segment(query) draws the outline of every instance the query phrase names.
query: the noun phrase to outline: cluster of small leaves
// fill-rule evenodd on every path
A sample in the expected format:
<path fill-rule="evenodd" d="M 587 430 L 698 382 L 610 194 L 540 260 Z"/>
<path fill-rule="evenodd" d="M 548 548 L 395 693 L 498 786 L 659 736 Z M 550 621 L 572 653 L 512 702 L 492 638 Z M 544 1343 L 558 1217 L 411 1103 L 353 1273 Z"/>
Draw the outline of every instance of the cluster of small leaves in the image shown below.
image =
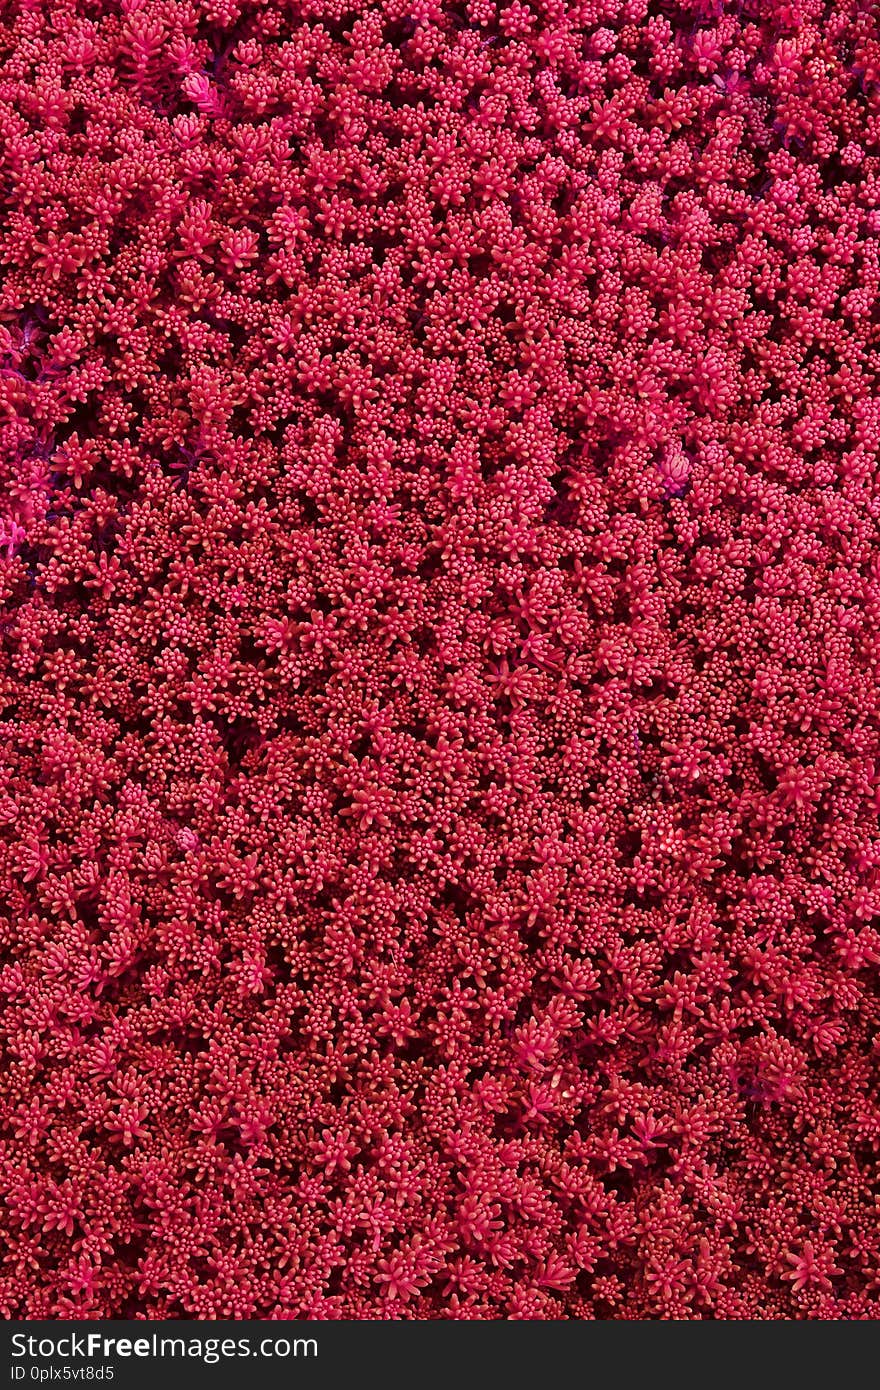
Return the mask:
<path fill-rule="evenodd" d="M 878 1004 L 880 868 L 880 31 L 873 7 L 855 0 L 0 0 L 0 1203 L 0 1313 L 8 1317 L 322 1318 L 869 1318 L 880 1311 Z"/>

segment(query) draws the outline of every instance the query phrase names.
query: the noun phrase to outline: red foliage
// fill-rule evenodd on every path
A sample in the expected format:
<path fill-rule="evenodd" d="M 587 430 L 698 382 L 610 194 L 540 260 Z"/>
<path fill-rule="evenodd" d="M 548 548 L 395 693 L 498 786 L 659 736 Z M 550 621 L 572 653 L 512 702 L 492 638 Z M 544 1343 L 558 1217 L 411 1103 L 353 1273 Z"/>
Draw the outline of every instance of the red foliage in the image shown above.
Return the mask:
<path fill-rule="evenodd" d="M 0 1048 L 0 1310 L 8 1317 L 859 1319 L 879 1315 L 877 967 L 880 962 L 880 484 L 880 30 L 862 0 L 391 0 L 370 9 L 346 0 L 7 0 L 0 4 L 0 701 Z"/>

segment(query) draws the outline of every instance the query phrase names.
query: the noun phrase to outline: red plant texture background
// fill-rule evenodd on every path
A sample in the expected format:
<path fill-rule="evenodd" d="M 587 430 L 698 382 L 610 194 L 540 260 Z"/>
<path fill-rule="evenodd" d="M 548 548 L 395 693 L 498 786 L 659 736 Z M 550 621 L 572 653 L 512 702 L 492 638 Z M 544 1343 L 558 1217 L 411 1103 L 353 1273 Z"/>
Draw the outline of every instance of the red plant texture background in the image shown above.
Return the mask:
<path fill-rule="evenodd" d="M 880 1316 L 878 969 L 880 962 L 880 30 L 874 5 L 856 0 L 391 0 L 4 0 L 0 5 L 0 1176 L 0 1311 L 6 1318 L 513 1319 L 862 1319 Z"/>

